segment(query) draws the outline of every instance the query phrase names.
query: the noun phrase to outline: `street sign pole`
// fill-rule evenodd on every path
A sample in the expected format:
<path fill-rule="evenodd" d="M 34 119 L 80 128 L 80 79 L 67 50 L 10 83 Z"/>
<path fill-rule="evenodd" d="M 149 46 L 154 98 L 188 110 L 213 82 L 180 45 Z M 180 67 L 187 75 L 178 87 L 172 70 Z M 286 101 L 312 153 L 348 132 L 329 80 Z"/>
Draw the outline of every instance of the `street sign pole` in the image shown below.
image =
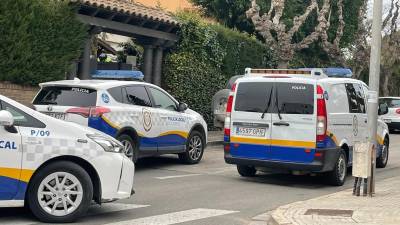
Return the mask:
<path fill-rule="evenodd" d="M 372 196 L 375 191 L 375 165 L 376 159 L 377 137 L 376 139 L 377 131 L 378 102 L 379 89 L 380 67 L 381 47 L 381 43 L 382 35 L 381 37 L 382 25 L 382 0 L 374 0 L 373 9 L 373 19 L 372 30 L 371 51 L 370 61 L 369 78 L 369 86 L 370 90 L 368 98 L 368 120 L 369 142 L 372 149 L 371 154 L 371 176 L 368 180 L 369 182 L 368 189 L 369 195 Z"/>

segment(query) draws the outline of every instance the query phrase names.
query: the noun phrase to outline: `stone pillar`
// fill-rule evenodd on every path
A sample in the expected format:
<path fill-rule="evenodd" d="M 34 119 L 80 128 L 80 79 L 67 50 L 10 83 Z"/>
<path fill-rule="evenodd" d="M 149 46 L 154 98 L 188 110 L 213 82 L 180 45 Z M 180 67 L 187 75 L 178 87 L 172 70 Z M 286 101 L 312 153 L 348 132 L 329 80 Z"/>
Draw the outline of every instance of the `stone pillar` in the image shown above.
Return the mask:
<path fill-rule="evenodd" d="M 84 80 L 92 78 L 91 77 L 90 73 L 91 69 L 90 67 L 91 63 L 91 39 L 92 39 L 90 35 L 90 38 L 87 39 L 85 43 L 84 49 L 82 57 L 81 74 L 80 72 L 79 78 Z"/>
<path fill-rule="evenodd" d="M 158 47 L 155 49 L 154 62 L 153 80 L 153 84 L 158 85 L 156 86 L 161 86 L 162 76 L 162 69 L 163 53 L 164 49 L 162 47 Z"/>
<path fill-rule="evenodd" d="M 153 66 L 153 56 L 154 46 L 150 45 L 145 45 L 144 48 L 144 62 L 143 69 L 144 77 L 144 81 L 150 83 L 152 82 Z"/>

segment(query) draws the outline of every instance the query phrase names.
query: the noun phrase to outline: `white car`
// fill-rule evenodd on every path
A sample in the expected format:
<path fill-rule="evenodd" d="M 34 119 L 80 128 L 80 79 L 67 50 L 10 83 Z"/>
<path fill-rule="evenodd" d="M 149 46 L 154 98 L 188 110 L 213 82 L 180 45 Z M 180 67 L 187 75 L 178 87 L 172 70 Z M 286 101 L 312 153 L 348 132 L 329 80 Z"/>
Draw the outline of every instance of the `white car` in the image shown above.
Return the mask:
<path fill-rule="evenodd" d="M 162 89 L 154 85 L 138 81 L 83 80 L 66 80 L 40 84 L 41 89 L 33 101 L 34 106 L 38 111 L 63 120 L 70 121 L 97 129 L 116 138 L 124 144 L 126 153 L 134 162 L 140 157 L 165 154 L 178 154 L 180 159 L 186 163 L 193 164 L 197 163 L 201 160 L 207 141 L 207 125 L 202 116 L 194 111 L 187 108 L 186 104 L 180 103 Z"/>
<path fill-rule="evenodd" d="M 388 107 L 388 113 L 379 117 L 388 125 L 390 131 L 399 130 L 400 130 L 400 97 L 382 97 L 380 98 L 379 99 L 379 103 L 382 104 L 386 104 Z"/>
<path fill-rule="evenodd" d="M 134 166 L 133 162 L 123 154 L 123 145 L 115 139 L 98 131 L 72 123 L 62 121 L 42 114 L 6 97 L 0 95 L 0 207 L 17 207 L 28 206 L 36 217 L 43 222 L 57 223 L 62 222 L 73 222 L 85 213 L 93 200 L 99 204 L 120 199 L 128 198 L 133 194 Z"/>
<path fill-rule="evenodd" d="M 246 76 L 237 80 L 228 99 L 227 112 L 227 117 L 225 121 L 225 162 L 237 165 L 238 171 L 242 176 L 254 176 L 257 170 L 275 169 L 292 171 L 296 174 L 311 173 L 326 173 L 332 185 L 344 185 L 347 169 L 352 163 L 353 149 L 355 142 L 365 142 L 368 136 L 367 127 L 367 117 L 366 113 L 368 88 L 366 84 L 358 80 L 347 78 L 352 72 L 346 69 L 330 68 L 326 69 L 308 69 L 292 70 L 246 69 Z M 377 136 L 379 147 L 377 151 L 377 167 L 385 167 L 388 161 L 389 143 L 389 135 L 387 125 L 378 119 L 378 130 Z M 380 109 L 380 114 L 386 113 Z"/>

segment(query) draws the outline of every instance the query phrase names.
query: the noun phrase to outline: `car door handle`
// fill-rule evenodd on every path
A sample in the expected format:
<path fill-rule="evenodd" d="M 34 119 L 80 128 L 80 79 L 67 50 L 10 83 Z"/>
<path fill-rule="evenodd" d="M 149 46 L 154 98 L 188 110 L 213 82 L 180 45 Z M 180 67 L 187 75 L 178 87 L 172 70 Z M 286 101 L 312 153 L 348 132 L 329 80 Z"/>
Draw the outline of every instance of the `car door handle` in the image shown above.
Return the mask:
<path fill-rule="evenodd" d="M 272 124 L 275 126 L 290 126 L 290 124 L 286 122 L 284 122 L 280 121 L 282 122 L 276 122 Z"/>

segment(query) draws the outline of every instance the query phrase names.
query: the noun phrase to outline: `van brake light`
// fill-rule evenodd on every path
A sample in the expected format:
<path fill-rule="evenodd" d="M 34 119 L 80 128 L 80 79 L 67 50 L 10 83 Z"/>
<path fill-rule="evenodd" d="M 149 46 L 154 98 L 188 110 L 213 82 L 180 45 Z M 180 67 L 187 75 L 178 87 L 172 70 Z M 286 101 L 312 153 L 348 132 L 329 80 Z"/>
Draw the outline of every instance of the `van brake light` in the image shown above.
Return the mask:
<path fill-rule="evenodd" d="M 319 84 L 317 87 L 317 125 L 316 130 L 317 128 L 316 137 L 316 141 L 319 142 L 323 142 L 326 136 L 327 126 L 327 116 L 326 103 L 324 97 L 324 92 L 321 86 Z"/>

